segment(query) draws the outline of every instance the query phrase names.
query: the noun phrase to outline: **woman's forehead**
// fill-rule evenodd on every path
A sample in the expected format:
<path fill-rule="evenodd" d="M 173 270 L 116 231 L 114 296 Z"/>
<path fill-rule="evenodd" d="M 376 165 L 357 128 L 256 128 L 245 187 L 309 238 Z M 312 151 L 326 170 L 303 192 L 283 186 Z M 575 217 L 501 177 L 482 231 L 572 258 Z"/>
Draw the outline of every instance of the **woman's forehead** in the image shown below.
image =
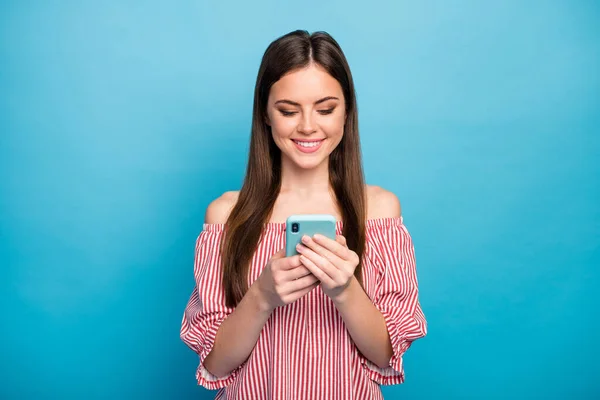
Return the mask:
<path fill-rule="evenodd" d="M 300 103 L 312 103 L 327 96 L 331 96 L 343 99 L 341 86 L 337 80 L 330 75 L 322 68 L 317 66 L 312 65 L 305 68 L 292 71 L 285 75 L 271 86 L 270 96 L 273 97 L 273 102 L 285 98 Z"/>

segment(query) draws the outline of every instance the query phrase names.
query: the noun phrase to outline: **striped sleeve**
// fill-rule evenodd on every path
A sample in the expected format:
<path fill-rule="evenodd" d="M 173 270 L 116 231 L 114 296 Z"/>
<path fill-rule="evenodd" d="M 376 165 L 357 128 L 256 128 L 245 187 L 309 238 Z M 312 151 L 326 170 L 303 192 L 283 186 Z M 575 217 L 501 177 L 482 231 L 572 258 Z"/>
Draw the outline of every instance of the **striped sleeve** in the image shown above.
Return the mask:
<path fill-rule="evenodd" d="M 196 372 L 196 377 L 198 384 L 212 390 L 223 388 L 234 382 L 243 364 L 225 376 L 220 378 L 213 375 L 204 367 L 204 360 L 213 348 L 217 332 L 221 324 L 233 310 L 225 305 L 225 298 L 221 283 L 222 271 L 221 267 L 220 244 L 222 233 L 218 225 L 205 225 L 204 229 L 197 238 L 195 250 L 194 275 L 196 283 L 185 309 L 181 325 L 180 336 L 183 342 L 199 355 L 199 365 Z"/>
<path fill-rule="evenodd" d="M 385 225 L 374 228 L 372 234 L 376 240 L 381 262 L 374 304 L 383 315 L 391 341 L 393 353 L 388 366 L 384 368 L 379 367 L 365 358 L 363 364 L 370 378 L 380 384 L 385 385 L 399 384 L 404 382 L 404 373 L 402 357 L 414 341 L 425 336 L 427 332 L 427 324 L 419 302 L 415 254 L 412 239 L 401 218 L 388 220 Z"/>

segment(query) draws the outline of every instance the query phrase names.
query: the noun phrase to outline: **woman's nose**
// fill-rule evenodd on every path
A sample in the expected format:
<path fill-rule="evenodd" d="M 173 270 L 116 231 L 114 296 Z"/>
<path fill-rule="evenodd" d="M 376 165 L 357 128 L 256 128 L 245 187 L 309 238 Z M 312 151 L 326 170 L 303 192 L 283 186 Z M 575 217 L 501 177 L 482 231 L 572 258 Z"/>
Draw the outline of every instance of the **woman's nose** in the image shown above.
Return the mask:
<path fill-rule="evenodd" d="M 305 134 L 309 134 L 313 133 L 316 129 L 316 125 L 314 122 L 312 113 L 308 112 L 309 113 L 304 113 L 304 114 L 300 122 L 298 127 L 298 131 Z"/>

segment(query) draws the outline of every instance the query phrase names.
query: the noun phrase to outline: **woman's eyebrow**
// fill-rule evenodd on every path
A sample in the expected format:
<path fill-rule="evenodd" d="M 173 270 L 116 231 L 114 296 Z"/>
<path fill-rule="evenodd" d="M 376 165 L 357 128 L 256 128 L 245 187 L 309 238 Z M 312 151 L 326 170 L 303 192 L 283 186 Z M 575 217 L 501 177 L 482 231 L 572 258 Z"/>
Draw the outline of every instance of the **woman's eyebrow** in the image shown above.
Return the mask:
<path fill-rule="evenodd" d="M 283 99 L 275 102 L 274 104 L 283 103 L 289 104 L 295 106 L 300 106 L 300 104 L 296 102 L 287 99 Z M 328 96 L 316 101 L 315 104 L 319 104 L 328 100 L 339 100 L 339 98 L 332 96 Z"/>

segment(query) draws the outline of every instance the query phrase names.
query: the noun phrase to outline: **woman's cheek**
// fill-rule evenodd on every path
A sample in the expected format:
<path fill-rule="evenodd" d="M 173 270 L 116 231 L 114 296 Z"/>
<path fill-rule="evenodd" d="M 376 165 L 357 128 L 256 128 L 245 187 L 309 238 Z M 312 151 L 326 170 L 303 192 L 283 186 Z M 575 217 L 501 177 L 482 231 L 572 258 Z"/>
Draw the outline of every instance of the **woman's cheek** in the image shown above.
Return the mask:
<path fill-rule="evenodd" d="M 324 129 L 328 134 L 333 135 L 341 135 L 343 132 L 344 125 L 343 120 L 343 118 L 332 118 L 331 120 L 327 121 L 327 123 L 323 125 Z"/>
<path fill-rule="evenodd" d="M 286 120 L 281 118 L 277 118 L 274 122 L 274 128 L 282 133 L 284 133 L 288 130 L 290 126 L 294 126 L 293 125 L 289 120 Z"/>

